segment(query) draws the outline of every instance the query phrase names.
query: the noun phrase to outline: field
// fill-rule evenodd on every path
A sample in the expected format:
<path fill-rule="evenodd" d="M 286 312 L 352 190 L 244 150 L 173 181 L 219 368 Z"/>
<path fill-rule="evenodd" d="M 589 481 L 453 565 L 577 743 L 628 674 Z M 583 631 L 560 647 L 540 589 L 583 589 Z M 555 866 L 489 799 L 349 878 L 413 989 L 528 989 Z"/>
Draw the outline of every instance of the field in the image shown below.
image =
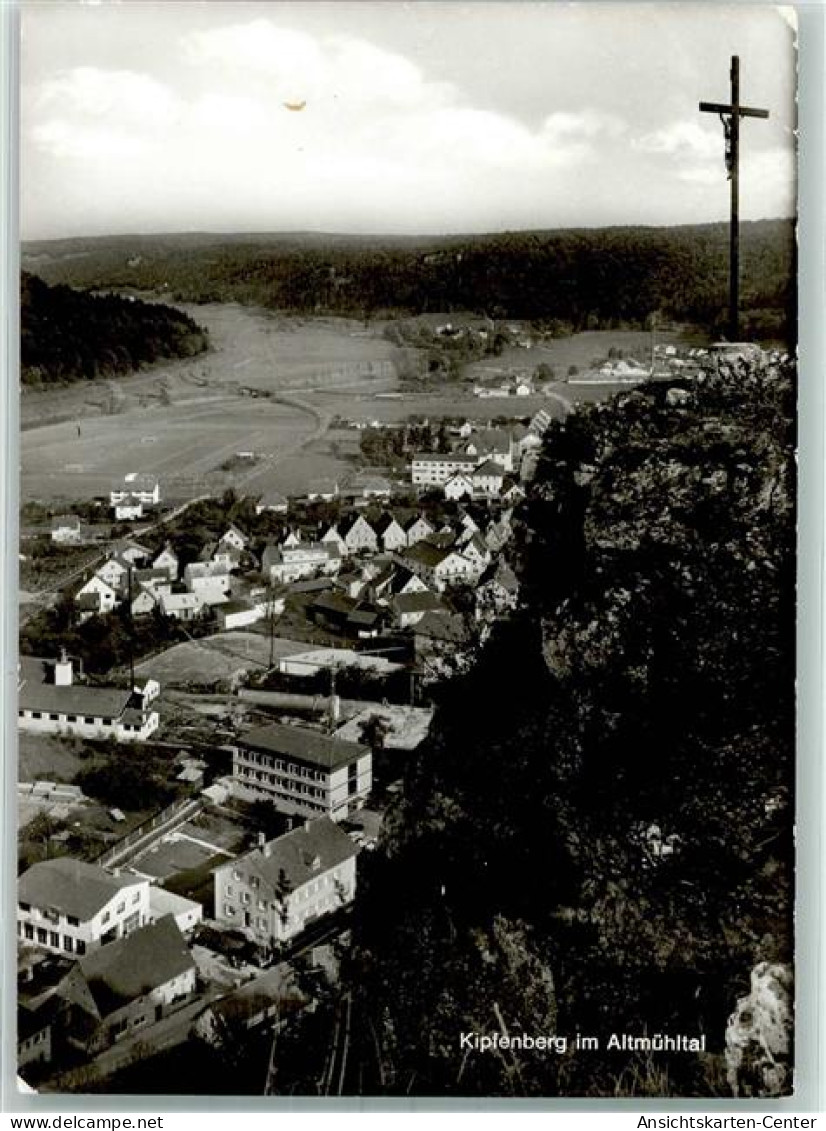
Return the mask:
<path fill-rule="evenodd" d="M 265 669 L 269 666 L 270 642 L 268 636 L 239 631 L 216 634 L 198 641 L 188 641 L 176 645 L 159 655 L 146 660 L 136 666 L 136 674 L 157 679 L 165 687 L 179 687 L 191 682 L 208 683 L 230 679 L 241 670 Z M 275 661 L 285 655 L 307 651 L 312 646 L 278 638 L 273 640 L 273 652 Z"/>
<path fill-rule="evenodd" d="M 186 498 L 232 485 L 252 492 L 273 488 L 292 491 L 312 477 L 340 472 L 337 462 L 321 453 L 298 456 L 297 465 L 290 467 L 290 458 L 326 429 L 327 420 L 291 392 L 316 385 L 331 386 L 356 384 L 379 389 L 394 386 L 394 347 L 380 336 L 365 336 L 358 323 L 342 320 L 285 319 L 234 305 L 214 305 L 187 309 L 211 331 L 212 351 L 195 359 L 158 366 L 127 378 L 45 392 L 25 392 L 22 405 L 21 499 L 87 498 L 108 493 L 112 481 L 133 470 L 158 473 L 165 498 Z M 220 468 L 238 452 L 255 452 L 259 462 L 239 474 Z M 269 394 L 284 395 L 284 400 L 272 400 Z"/>
<path fill-rule="evenodd" d="M 329 477 L 343 482 L 353 473 L 357 444 L 338 431 L 328 432 L 333 417 L 398 424 L 411 416 L 457 416 L 483 422 L 502 416 L 526 417 L 541 408 L 562 416 L 572 403 L 604 397 L 611 388 L 588 389 L 557 383 L 546 396 L 483 400 L 472 395 L 469 381 L 401 393 L 395 373 L 396 348 L 382 336 L 380 325 L 369 331 L 353 320 L 290 318 L 231 304 L 184 308 L 209 329 L 213 349 L 199 358 L 157 366 L 130 377 L 48 391 L 26 391 L 22 400 L 22 500 L 84 499 L 107 494 L 112 482 L 131 470 L 158 473 L 165 500 L 179 500 L 222 491 L 229 486 L 249 495 L 275 489 L 291 495 L 304 492 L 312 478 Z M 614 347 L 643 361 L 650 350 L 652 335 L 629 331 L 587 332 L 528 350 L 512 347 L 501 356 L 470 365 L 467 377 L 494 379 L 516 371 L 530 373 L 544 361 L 562 378 L 571 364 L 583 371 Z M 235 457 L 240 453 L 255 453 L 249 464 Z"/>

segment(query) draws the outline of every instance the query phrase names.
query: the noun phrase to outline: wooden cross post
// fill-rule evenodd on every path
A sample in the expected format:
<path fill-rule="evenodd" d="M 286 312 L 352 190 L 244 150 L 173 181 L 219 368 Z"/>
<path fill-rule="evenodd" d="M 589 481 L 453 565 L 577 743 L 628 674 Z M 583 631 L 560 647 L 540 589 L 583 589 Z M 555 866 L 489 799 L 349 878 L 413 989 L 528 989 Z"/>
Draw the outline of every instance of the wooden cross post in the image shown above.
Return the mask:
<path fill-rule="evenodd" d="M 726 164 L 731 185 L 729 311 L 730 339 L 736 342 L 738 338 L 739 278 L 739 127 L 741 118 L 748 117 L 767 119 L 770 115 L 768 110 L 740 106 L 739 79 L 739 56 L 733 56 L 731 60 L 731 105 L 703 102 L 698 103 L 700 111 L 718 114 L 723 124 L 726 141 Z"/>

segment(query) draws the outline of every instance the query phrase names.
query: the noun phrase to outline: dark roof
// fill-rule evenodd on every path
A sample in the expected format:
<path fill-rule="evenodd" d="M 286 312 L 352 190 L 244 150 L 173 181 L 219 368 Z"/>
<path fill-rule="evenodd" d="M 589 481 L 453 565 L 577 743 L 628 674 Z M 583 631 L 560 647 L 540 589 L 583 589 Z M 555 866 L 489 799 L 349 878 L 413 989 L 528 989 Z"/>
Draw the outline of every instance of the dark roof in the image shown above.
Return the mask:
<path fill-rule="evenodd" d="M 443 603 L 437 594 L 427 591 L 419 591 L 408 593 L 404 593 L 394 597 L 391 602 L 394 609 L 399 613 L 425 611 L 437 611 L 444 608 Z"/>
<path fill-rule="evenodd" d="M 80 968 L 101 1017 L 105 1017 L 193 968 L 196 964 L 172 914 L 92 952 L 80 961 Z"/>
<path fill-rule="evenodd" d="M 488 460 L 472 471 L 472 477 L 483 476 L 495 476 L 504 478 L 505 472 L 502 465 L 492 460 Z"/>
<path fill-rule="evenodd" d="M 239 744 L 259 750 L 285 755 L 303 762 L 330 770 L 346 765 L 369 752 L 368 747 L 338 739 L 310 730 L 282 724 L 271 724 L 242 733 L 239 739 Z"/>
<path fill-rule="evenodd" d="M 305 823 L 292 831 L 268 843 L 264 849 L 257 849 L 246 856 L 221 867 L 226 868 L 241 865 L 254 871 L 277 892 L 286 884 L 292 891 L 357 854 L 358 849 L 345 832 L 327 816 Z"/>
<path fill-rule="evenodd" d="M 251 602 L 243 600 L 229 600 L 222 604 L 218 609 L 224 614 L 229 614 L 243 612 L 248 612 L 253 610 L 254 606 Z"/>
<path fill-rule="evenodd" d="M 509 435 L 499 430 L 490 430 L 480 433 L 475 433 L 468 439 L 468 446 L 474 446 L 480 454 L 486 452 L 490 453 L 495 452 L 504 454 L 510 451 L 511 439 Z"/>
<path fill-rule="evenodd" d="M 50 907 L 63 913 L 73 915 L 84 921 L 90 919 L 100 910 L 122 889 L 140 882 L 135 876 L 115 877 L 97 865 L 67 857 L 58 857 L 32 865 L 18 880 L 18 899 L 38 907 Z"/>
<path fill-rule="evenodd" d="M 57 686 L 52 682 L 46 682 L 52 679 L 53 662 L 33 657 L 21 657 L 18 690 L 18 706 L 23 709 L 60 713 L 93 715 L 97 717 L 118 717 L 126 707 L 131 697 L 130 691 L 126 689 L 93 687 L 81 685 Z"/>
<path fill-rule="evenodd" d="M 401 527 L 401 525 L 393 514 L 385 513 L 373 522 L 373 527 L 377 534 L 382 535 L 394 524 Z"/>
<path fill-rule="evenodd" d="M 452 551 L 448 549 L 441 548 L 426 541 L 419 541 L 405 551 L 404 558 L 414 560 L 432 568 L 440 564 Z"/>
<path fill-rule="evenodd" d="M 461 452 L 451 452 L 449 453 L 415 453 L 413 457 L 414 462 L 438 463 L 443 462 L 456 462 L 471 466 L 475 464 L 475 457 Z"/>
<path fill-rule="evenodd" d="M 431 611 L 426 613 L 422 619 L 413 627 L 414 635 L 456 643 L 466 643 L 470 637 L 468 630 L 461 616 L 445 616 Z"/>

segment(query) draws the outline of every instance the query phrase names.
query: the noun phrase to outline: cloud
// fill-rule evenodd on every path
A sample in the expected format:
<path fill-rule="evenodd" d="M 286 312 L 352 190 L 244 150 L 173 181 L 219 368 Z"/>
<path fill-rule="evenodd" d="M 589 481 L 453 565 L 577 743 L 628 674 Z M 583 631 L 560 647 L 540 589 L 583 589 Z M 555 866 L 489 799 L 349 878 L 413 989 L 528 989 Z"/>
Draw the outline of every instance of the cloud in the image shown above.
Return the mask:
<path fill-rule="evenodd" d="M 684 159 L 706 159 L 723 153 L 723 135 L 721 126 L 716 132 L 693 121 L 678 121 L 668 126 L 633 139 L 632 148 L 642 153 L 680 157 Z"/>

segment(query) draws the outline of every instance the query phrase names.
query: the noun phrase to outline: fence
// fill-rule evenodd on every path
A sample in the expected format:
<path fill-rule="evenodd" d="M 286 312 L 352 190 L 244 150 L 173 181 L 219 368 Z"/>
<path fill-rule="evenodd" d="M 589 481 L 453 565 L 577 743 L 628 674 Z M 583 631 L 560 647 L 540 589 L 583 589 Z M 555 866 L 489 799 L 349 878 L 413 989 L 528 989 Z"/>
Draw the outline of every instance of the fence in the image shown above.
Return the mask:
<path fill-rule="evenodd" d="M 150 836 L 154 832 L 161 834 L 171 831 L 172 827 L 194 817 L 203 808 L 203 801 L 187 797 L 174 802 L 149 818 L 96 858 L 94 862 L 103 868 L 109 866 Z"/>

